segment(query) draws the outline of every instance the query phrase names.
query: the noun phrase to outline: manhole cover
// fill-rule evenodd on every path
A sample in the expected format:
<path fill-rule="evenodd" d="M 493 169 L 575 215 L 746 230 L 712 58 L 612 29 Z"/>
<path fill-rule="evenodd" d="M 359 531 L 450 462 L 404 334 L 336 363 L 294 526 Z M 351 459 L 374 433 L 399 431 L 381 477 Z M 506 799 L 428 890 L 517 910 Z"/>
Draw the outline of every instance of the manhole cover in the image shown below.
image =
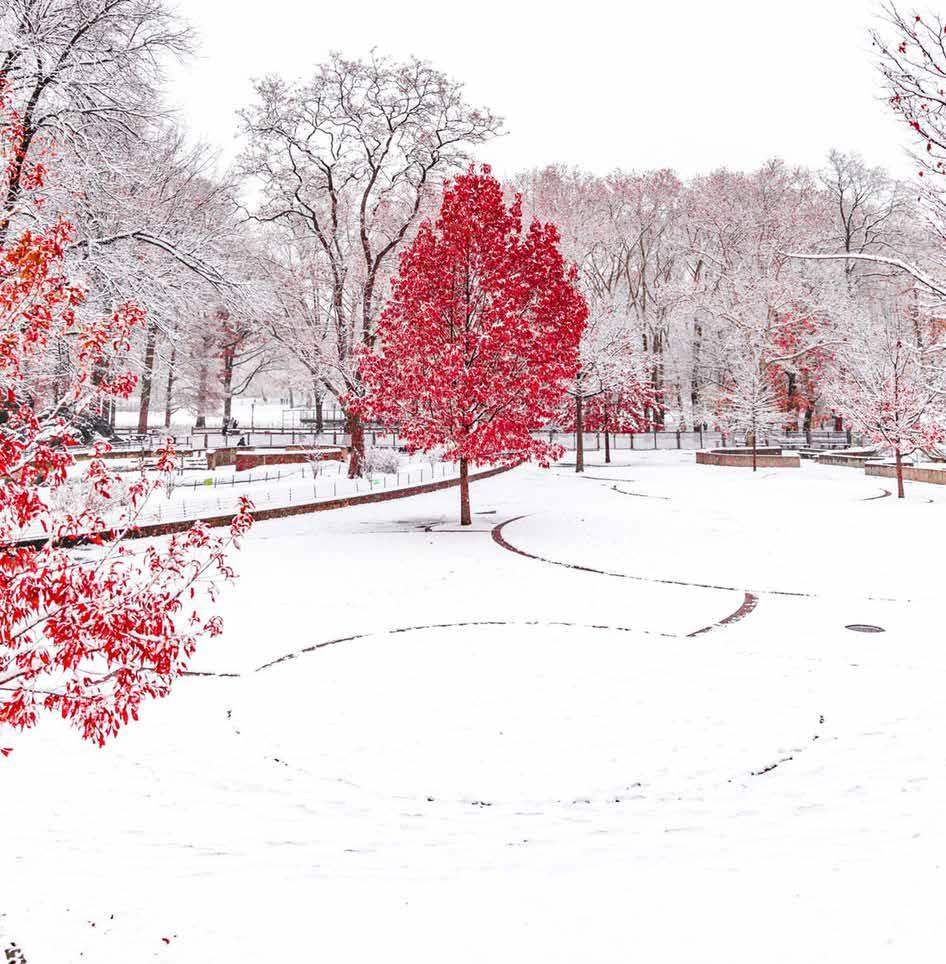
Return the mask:
<path fill-rule="evenodd" d="M 869 624 L 848 624 L 845 628 L 852 631 L 868 633 L 879 633 L 885 631 L 883 627 Z"/>

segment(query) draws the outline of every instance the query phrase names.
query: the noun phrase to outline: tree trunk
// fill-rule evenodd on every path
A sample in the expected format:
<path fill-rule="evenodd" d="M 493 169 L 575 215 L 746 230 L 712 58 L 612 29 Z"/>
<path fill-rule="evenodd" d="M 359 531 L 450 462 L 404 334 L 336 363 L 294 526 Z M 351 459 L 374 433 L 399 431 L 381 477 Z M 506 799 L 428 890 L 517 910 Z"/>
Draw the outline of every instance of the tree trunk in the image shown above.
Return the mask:
<path fill-rule="evenodd" d="M 757 436 L 755 431 L 753 429 L 752 436 L 752 468 L 753 472 L 757 472 Z"/>
<path fill-rule="evenodd" d="M 364 424 L 360 416 L 347 412 L 347 429 L 350 437 L 348 478 L 360 477 L 363 473 L 364 457 L 365 451 Z"/>
<path fill-rule="evenodd" d="M 584 469 L 583 428 L 583 399 L 580 389 L 576 394 L 576 414 L 575 418 L 576 428 L 576 473 L 582 473 Z"/>
<path fill-rule="evenodd" d="M 206 428 L 206 411 L 209 401 L 209 373 L 207 357 L 211 343 L 204 338 L 202 357 L 198 372 L 195 427 L 201 429 Z"/>
<path fill-rule="evenodd" d="M 139 434 L 147 434 L 148 426 L 152 388 L 152 382 L 157 336 L 157 326 L 150 323 L 147 328 L 140 393 L 140 397 L 137 430 Z"/>
<path fill-rule="evenodd" d="M 466 458 L 461 458 L 460 463 L 460 525 L 471 525 L 471 513 L 469 489 L 468 463 Z"/>
<path fill-rule="evenodd" d="M 169 428 L 171 423 L 173 390 L 175 375 L 176 351 L 176 345 L 172 345 L 171 352 L 168 363 L 168 374 L 166 386 L 166 396 L 165 403 L 164 424 L 165 428 Z"/>
<path fill-rule="evenodd" d="M 315 429 L 316 433 L 322 433 L 324 428 L 323 411 L 323 400 L 322 395 L 317 392 L 315 396 Z"/>
<path fill-rule="evenodd" d="M 899 499 L 905 498 L 903 474 L 902 455 L 901 451 L 898 447 L 895 451 L 896 472 L 898 496 Z"/>
<path fill-rule="evenodd" d="M 223 390 L 223 422 L 225 428 L 228 425 L 232 412 L 232 386 L 234 370 L 234 354 L 233 350 L 228 348 L 224 351 L 222 361 L 222 376 L 221 378 Z"/>
<path fill-rule="evenodd" d="M 605 456 L 605 464 L 611 463 L 610 448 L 609 425 L 608 410 L 608 406 L 605 402 L 603 405 L 604 424 Z"/>

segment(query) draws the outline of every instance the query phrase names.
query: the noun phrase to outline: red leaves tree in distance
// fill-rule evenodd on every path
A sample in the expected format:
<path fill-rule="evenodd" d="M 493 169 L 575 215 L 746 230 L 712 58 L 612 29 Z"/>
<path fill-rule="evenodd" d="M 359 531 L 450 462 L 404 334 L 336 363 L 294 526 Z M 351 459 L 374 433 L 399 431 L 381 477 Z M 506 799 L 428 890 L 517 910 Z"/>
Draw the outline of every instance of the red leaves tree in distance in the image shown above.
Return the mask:
<path fill-rule="evenodd" d="M 479 173 L 472 168 L 446 187 L 437 223 L 425 222 L 401 258 L 391 300 L 383 311 L 378 330 L 378 348 L 360 358 L 364 392 L 359 404 L 364 412 L 398 430 L 412 452 L 443 448 L 445 457 L 460 464 L 461 525 L 471 524 L 468 473 L 469 465 L 513 464 L 529 458 L 546 465 L 562 451 L 530 435 L 553 418 L 562 401 L 568 380 L 576 376 L 579 342 L 588 310 L 575 284 L 575 272 L 561 257 L 555 225 L 534 222 L 523 231 L 519 196 L 507 207 L 501 186 L 485 165 Z"/>
<path fill-rule="evenodd" d="M 144 699 L 163 696 L 185 668 L 200 636 L 220 633 L 220 618 L 200 613 L 203 591 L 213 597 L 214 579 L 232 577 L 224 552 L 251 524 L 246 501 L 224 539 L 214 537 L 201 525 L 135 552 L 122 542 L 158 481 L 143 473 L 119 478 L 103 458 L 109 445 L 96 442 L 89 460 L 79 464 L 73 455 L 79 425 L 112 398 L 130 396 L 136 379 L 127 374 L 106 378 L 107 360 L 126 355 L 132 333 L 145 323 L 145 312 L 133 301 L 120 304 L 104 318 L 86 308 L 84 292 L 66 279 L 62 261 L 73 230 L 60 220 L 45 227 L 34 226 L 0 245 L 0 727 L 29 728 L 46 712 L 56 713 L 100 746 L 138 713 Z M 19 174 L 21 187 L 35 193 L 42 188 L 43 169 L 37 166 L 22 178 L 15 129 L 20 122 L 0 92 L 0 179 Z M 159 455 L 159 469 L 174 469 L 171 443 Z M 7 223 L 16 224 L 17 210 L 0 212 Z M 93 547 L 67 548 L 85 540 Z M 41 544 L 24 546 L 24 535 Z"/>

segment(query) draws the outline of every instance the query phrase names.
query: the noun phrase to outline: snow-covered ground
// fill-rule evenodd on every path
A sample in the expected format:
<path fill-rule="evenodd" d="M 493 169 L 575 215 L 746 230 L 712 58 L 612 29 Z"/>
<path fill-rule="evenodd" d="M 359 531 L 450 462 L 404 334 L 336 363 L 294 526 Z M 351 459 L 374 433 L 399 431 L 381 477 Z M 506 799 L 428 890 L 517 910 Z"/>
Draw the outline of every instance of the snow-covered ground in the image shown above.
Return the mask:
<path fill-rule="evenodd" d="M 236 472 L 232 465 L 211 469 L 188 467 L 168 478 L 155 472 L 150 473 L 151 479 L 161 483 L 141 506 L 135 518 L 140 526 L 202 519 L 236 513 L 242 496 L 248 497 L 257 510 L 306 505 L 377 492 L 408 488 L 458 477 L 458 464 L 422 456 L 390 452 L 390 471 L 373 471 L 361 478 L 349 479 L 347 462 L 328 460 L 318 462 L 277 464 Z M 52 500 L 53 507 L 62 511 L 74 510 L 81 500 L 63 487 L 55 491 Z M 138 469 L 132 462 L 115 460 L 119 477 L 131 480 L 138 477 Z M 20 538 L 43 537 L 45 530 L 37 524 L 20 530 Z M 80 462 L 72 466 L 73 485 L 81 492 L 80 478 L 85 466 Z M 116 496 L 116 504 L 128 504 Z M 119 518 L 116 510 L 111 518 Z M 195 462 L 203 461 L 202 455 Z"/>
<path fill-rule="evenodd" d="M 258 510 L 327 501 L 391 489 L 406 488 L 459 476 L 457 464 L 416 456 L 391 453 L 392 472 L 374 471 L 364 478 L 349 479 L 347 462 L 329 460 L 312 463 L 275 464 L 238 472 L 231 467 L 222 467 L 215 470 L 186 470 L 150 497 L 140 516 L 141 523 L 184 520 L 234 512 L 242 495 L 250 498 Z"/>
<path fill-rule="evenodd" d="M 226 634 L 201 648 L 193 669 L 220 676 L 192 676 L 102 752 L 50 722 L 21 740 L 2 768 L 6 835 L 0 864 L 0 935 L 21 945 L 29 964 L 313 962 L 654 962 L 731 964 L 938 961 L 946 942 L 942 893 L 946 855 L 946 648 L 942 644 L 942 567 L 946 490 L 913 483 L 905 503 L 887 495 L 891 485 L 848 468 L 815 465 L 758 471 L 694 465 L 691 452 L 622 453 L 613 465 L 590 464 L 583 479 L 565 467 L 520 469 L 473 484 L 474 527 L 459 531 L 455 489 L 405 500 L 258 524 L 236 560 L 241 580 L 223 599 Z M 877 624 L 884 633 L 851 632 L 854 623 Z"/>

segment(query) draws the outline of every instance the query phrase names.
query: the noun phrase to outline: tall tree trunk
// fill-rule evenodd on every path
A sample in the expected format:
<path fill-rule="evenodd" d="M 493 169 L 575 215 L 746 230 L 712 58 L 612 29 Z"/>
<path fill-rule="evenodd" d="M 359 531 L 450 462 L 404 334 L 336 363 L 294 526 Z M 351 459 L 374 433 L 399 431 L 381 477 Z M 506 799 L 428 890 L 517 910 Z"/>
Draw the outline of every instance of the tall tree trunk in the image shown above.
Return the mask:
<path fill-rule="evenodd" d="M 140 397 L 137 430 L 139 434 L 146 434 L 148 430 L 154 362 L 155 358 L 157 337 L 157 326 L 153 324 L 148 324 L 146 332 L 145 349 L 143 361 L 143 369 L 141 378 Z"/>
<path fill-rule="evenodd" d="M 583 397 L 580 388 L 576 394 L 576 414 L 575 418 L 576 426 L 576 473 L 582 473 L 584 469 L 583 428 Z"/>
<path fill-rule="evenodd" d="M 323 404 L 323 397 L 316 389 L 315 400 L 315 429 L 316 433 L 322 433 L 324 429 Z"/>
<path fill-rule="evenodd" d="M 609 422 L 608 415 L 608 407 L 605 403 L 603 407 L 604 417 L 604 429 L 605 451 L 605 463 L 607 464 L 611 463 L 610 444 Z"/>
<path fill-rule="evenodd" d="M 903 474 L 902 455 L 900 448 L 896 448 L 895 451 L 896 473 L 898 496 L 901 499 L 905 497 Z"/>
<path fill-rule="evenodd" d="M 471 525 L 471 513 L 469 487 L 468 460 L 461 457 L 460 464 L 460 525 Z"/>
<path fill-rule="evenodd" d="M 360 477 L 363 473 L 365 449 L 364 424 L 360 416 L 352 413 L 346 413 L 347 429 L 350 436 L 348 478 Z"/>
<path fill-rule="evenodd" d="M 171 352 L 168 363 L 168 374 L 166 386 L 166 391 L 164 421 L 165 428 L 169 428 L 171 423 L 173 390 L 175 375 L 176 353 L 176 345 L 172 344 Z"/>
<path fill-rule="evenodd" d="M 757 472 L 757 435 L 755 430 L 753 427 L 752 434 L 752 468 L 753 472 Z"/>
<path fill-rule="evenodd" d="M 197 408 L 195 426 L 196 428 L 201 429 L 206 428 L 206 411 L 208 403 L 209 389 L 209 372 L 205 354 L 204 353 L 198 372 L 196 407 Z"/>
<path fill-rule="evenodd" d="M 223 390 L 223 412 L 224 426 L 227 427 L 232 411 L 232 385 L 234 369 L 234 354 L 233 350 L 228 348 L 224 351 L 222 359 L 223 363 L 222 378 L 221 378 Z"/>

